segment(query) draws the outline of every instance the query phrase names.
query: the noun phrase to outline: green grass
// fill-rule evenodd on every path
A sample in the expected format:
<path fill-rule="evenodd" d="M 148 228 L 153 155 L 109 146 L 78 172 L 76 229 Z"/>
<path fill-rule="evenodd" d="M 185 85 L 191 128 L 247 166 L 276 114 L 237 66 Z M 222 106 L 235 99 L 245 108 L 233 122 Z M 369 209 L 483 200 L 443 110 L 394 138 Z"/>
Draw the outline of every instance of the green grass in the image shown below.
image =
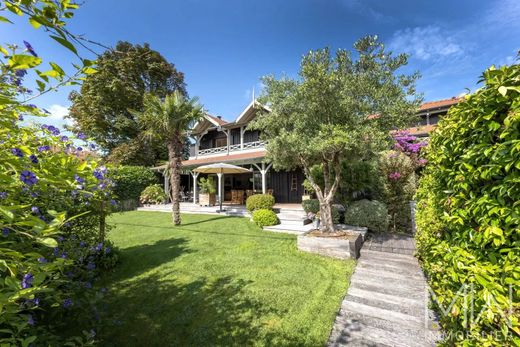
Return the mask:
<path fill-rule="evenodd" d="M 107 316 L 100 335 L 105 346 L 142 346 L 275 345 L 322 346 L 326 342 L 336 314 L 347 288 L 354 262 L 336 260 L 299 252 L 296 248 L 295 236 L 263 231 L 245 218 L 239 218 L 209 215 L 183 215 L 183 226 L 172 227 L 169 213 L 153 212 L 127 212 L 111 216 L 110 222 L 115 226 L 109 236 L 121 250 L 120 262 L 115 271 L 105 276 L 102 283 L 110 289 L 107 301 Z"/>

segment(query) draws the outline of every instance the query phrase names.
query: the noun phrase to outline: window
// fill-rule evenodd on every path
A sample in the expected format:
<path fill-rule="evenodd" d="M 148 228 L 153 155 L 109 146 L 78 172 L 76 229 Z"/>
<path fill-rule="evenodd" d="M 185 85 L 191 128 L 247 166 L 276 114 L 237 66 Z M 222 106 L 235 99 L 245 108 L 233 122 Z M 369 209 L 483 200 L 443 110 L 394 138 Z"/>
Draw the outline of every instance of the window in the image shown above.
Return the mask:
<path fill-rule="evenodd" d="M 227 146 L 227 139 L 225 138 L 218 138 L 216 139 L 215 140 L 215 147 L 222 147 Z"/>

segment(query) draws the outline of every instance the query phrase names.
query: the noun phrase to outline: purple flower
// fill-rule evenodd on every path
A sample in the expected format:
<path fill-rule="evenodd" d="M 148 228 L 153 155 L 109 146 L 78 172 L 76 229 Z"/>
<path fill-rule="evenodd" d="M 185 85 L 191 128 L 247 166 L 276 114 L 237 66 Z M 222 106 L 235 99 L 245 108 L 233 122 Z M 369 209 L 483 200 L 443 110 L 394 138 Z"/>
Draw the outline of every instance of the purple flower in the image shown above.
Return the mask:
<path fill-rule="evenodd" d="M 79 245 L 80 245 L 81 248 L 85 247 L 86 245 L 87 244 L 83 241 L 81 241 Z"/>
<path fill-rule="evenodd" d="M 32 315 L 28 315 L 28 324 L 32 326 L 35 325 L 35 321 Z"/>
<path fill-rule="evenodd" d="M 19 121 L 23 121 L 24 119 L 23 115 L 19 115 L 18 118 Z"/>
<path fill-rule="evenodd" d="M 79 146 L 75 149 L 79 152 L 83 151 L 83 148 L 80 146 Z"/>
<path fill-rule="evenodd" d="M 9 235 L 9 229 L 6 227 L 5 226 L 2 230 L 2 234 L 5 238 L 6 237 Z"/>
<path fill-rule="evenodd" d="M 61 136 L 60 140 L 64 142 L 68 141 L 70 139 L 68 137 L 64 135 L 65 136 Z"/>
<path fill-rule="evenodd" d="M 38 207 L 34 206 L 33 207 L 32 205 L 31 210 L 34 214 L 40 214 L 40 211 Z"/>
<path fill-rule="evenodd" d="M 30 186 L 36 184 L 38 181 L 38 179 L 34 173 L 28 170 L 23 170 L 20 175 L 20 180 L 24 183 Z"/>
<path fill-rule="evenodd" d="M 29 53 L 35 57 L 39 57 L 38 56 L 34 50 L 30 43 L 24 40 L 23 42 L 25 46 Z"/>
<path fill-rule="evenodd" d="M 86 136 L 83 132 L 79 132 L 77 135 L 78 138 L 82 140 L 86 139 Z"/>
<path fill-rule="evenodd" d="M 38 164 L 39 161 L 36 155 L 32 154 L 31 153 L 30 158 L 31 162 L 35 164 Z"/>
<path fill-rule="evenodd" d="M 17 148 L 12 148 L 11 150 L 12 154 L 13 154 L 18 157 L 23 157 L 23 151 L 22 153 L 21 149 Z"/>
<path fill-rule="evenodd" d="M 394 173 L 389 174 L 389 178 L 392 180 L 396 181 L 397 180 L 401 177 L 401 173 L 397 172 L 392 172 Z"/>
<path fill-rule="evenodd" d="M 50 146 L 46 145 L 42 146 L 38 146 L 37 148 L 39 152 L 48 151 L 50 150 Z"/>
<path fill-rule="evenodd" d="M 19 77 L 20 78 L 24 77 L 27 73 L 27 70 L 23 69 L 20 69 L 15 71 L 15 76 Z"/>
<path fill-rule="evenodd" d="M 59 248 L 58 247 L 54 247 L 56 248 L 53 248 L 53 252 L 54 256 L 58 256 L 59 252 Z"/>
<path fill-rule="evenodd" d="M 103 244 L 102 243 L 98 243 L 94 248 L 94 249 L 97 253 L 99 251 L 103 248 Z"/>
<path fill-rule="evenodd" d="M 96 267 L 94 263 L 90 262 L 87 264 L 87 270 L 91 271 L 95 269 Z"/>
<path fill-rule="evenodd" d="M 45 257 L 40 257 L 39 259 L 38 257 L 38 262 L 41 263 L 47 263 L 47 261 Z"/>
<path fill-rule="evenodd" d="M 109 254 L 111 252 L 111 248 L 110 247 L 106 247 L 105 250 L 105 254 Z"/>
<path fill-rule="evenodd" d="M 93 150 L 97 149 L 96 148 L 95 144 L 92 143 L 88 146 Z"/>
<path fill-rule="evenodd" d="M 77 182 L 81 184 L 85 182 L 85 180 L 80 176 L 76 174 L 75 173 L 74 178 Z"/>
<path fill-rule="evenodd" d="M 32 283 L 34 279 L 33 275 L 30 273 L 28 273 L 24 275 L 21 283 L 22 288 L 25 289 L 32 287 Z"/>
<path fill-rule="evenodd" d="M 7 198 L 8 195 L 7 192 L 0 192 L 0 199 L 4 199 Z"/>
<path fill-rule="evenodd" d="M 36 297 L 30 301 L 36 306 L 38 306 L 40 303 L 40 299 Z"/>
<path fill-rule="evenodd" d="M 36 192 L 31 192 L 30 195 L 33 199 L 34 198 L 38 197 L 38 193 Z"/>
<path fill-rule="evenodd" d="M 84 285 L 85 288 L 90 289 L 92 288 L 92 283 L 90 282 L 85 282 Z"/>
<path fill-rule="evenodd" d="M 63 306 L 64 308 L 68 308 L 72 306 L 73 304 L 73 303 L 72 299 L 68 298 L 63 301 Z"/>
<path fill-rule="evenodd" d="M 110 199 L 110 204 L 114 206 L 118 205 L 117 204 L 117 201 L 112 199 L 111 201 Z"/>
<path fill-rule="evenodd" d="M 67 258 L 67 254 L 68 253 L 64 252 L 61 254 L 61 258 L 66 259 Z"/>
<path fill-rule="evenodd" d="M 42 128 L 48 130 L 51 134 L 56 136 L 60 134 L 60 133 L 59 129 L 52 125 L 42 125 Z"/>

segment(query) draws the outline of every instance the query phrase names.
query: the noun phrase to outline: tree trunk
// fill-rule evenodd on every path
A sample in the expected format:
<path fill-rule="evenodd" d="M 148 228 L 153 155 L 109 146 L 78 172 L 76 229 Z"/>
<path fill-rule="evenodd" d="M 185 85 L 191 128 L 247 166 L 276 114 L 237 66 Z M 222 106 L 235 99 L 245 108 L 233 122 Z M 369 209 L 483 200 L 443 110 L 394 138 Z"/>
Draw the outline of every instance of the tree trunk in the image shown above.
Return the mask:
<path fill-rule="evenodd" d="M 334 226 L 332 214 L 332 210 L 331 203 L 327 201 L 320 201 L 320 230 L 323 232 L 333 232 L 334 230 Z"/>
<path fill-rule="evenodd" d="M 172 194 L 171 198 L 172 202 L 172 220 L 174 225 L 181 225 L 180 208 L 180 201 L 179 197 L 180 193 L 180 180 L 181 162 L 181 158 L 179 154 L 178 141 L 172 140 L 168 143 L 169 167 L 170 176 L 169 174 L 170 184 Z"/>

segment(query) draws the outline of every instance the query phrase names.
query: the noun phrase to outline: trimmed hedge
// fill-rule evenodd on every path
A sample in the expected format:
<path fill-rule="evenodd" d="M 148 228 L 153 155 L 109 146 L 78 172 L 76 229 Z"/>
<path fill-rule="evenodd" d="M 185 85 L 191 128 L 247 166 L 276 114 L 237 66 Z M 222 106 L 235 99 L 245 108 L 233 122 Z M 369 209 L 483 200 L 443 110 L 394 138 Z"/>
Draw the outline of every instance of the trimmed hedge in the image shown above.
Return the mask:
<path fill-rule="evenodd" d="M 274 211 L 273 211 L 269 209 L 256 209 L 252 214 L 252 218 L 254 223 L 261 227 L 275 225 L 279 223 L 279 221 Z"/>
<path fill-rule="evenodd" d="M 138 200 L 142 191 L 148 186 L 159 183 L 158 177 L 156 175 L 151 169 L 140 166 L 120 166 L 109 169 L 109 176 L 114 183 L 114 192 L 120 201 L 130 200 Z"/>
<path fill-rule="evenodd" d="M 498 69 L 490 68 L 483 75 L 484 87 L 449 110 L 448 115 L 442 119 L 427 148 L 428 163 L 417 194 L 417 239 L 418 254 L 436 297 L 434 304 L 441 317 L 440 321 L 447 334 L 445 345 L 500 346 L 520 345 L 520 326 L 518 313 L 520 308 L 520 183 L 520 64 Z M 465 288 L 466 295 L 457 294 Z M 512 297 L 512 310 L 510 304 L 510 292 Z"/>
<path fill-rule="evenodd" d="M 388 229 L 389 219 L 387 207 L 384 203 L 377 201 L 361 200 L 352 203 L 346 210 L 345 215 L 345 224 L 357 226 L 367 227 L 369 230 L 377 232 L 386 232 Z"/>
<path fill-rule="evenodd" d="M 247 198 L 246 202 L 246 206 L 247 210 L 251 212 L 256 210 L 259 209 L 272 209 L 275 203 L 275 199 L 272 195 L 264 194 L 255 194 Z"/>

